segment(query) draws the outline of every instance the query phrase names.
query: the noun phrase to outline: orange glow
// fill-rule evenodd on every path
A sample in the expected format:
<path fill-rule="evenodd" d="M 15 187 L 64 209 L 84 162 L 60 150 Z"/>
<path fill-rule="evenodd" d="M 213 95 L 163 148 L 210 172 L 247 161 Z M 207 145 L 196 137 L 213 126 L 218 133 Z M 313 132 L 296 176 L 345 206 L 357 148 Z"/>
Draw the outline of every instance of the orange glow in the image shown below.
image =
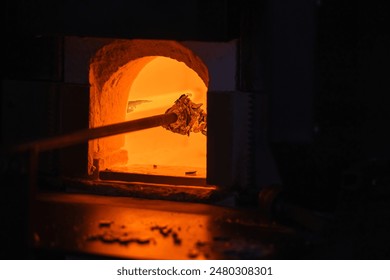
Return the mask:
<path fill-rule="evenodd" d="M 127 134 L 124 147 L 128 152 L 128 161 L 127 166 L 130 172 L 166 175 L 183 176 L 189 171 L 196 171 L 196 176 L 205 178 L 206 162 L 206 137 L 200 133 L 192 133 L 188 136 L 173 133 L 161 127 L 150 129 Z M 193 102 L 202 104 L 206 111 L 206 96 L 207 88 L 196 72 L 189 68 L 183 63 L 170 58 L 162 57 L 156 57 L 143 67 L 132 84 L 128 96 L 128 107 L 126 111 L 126 121 L 164 113 L 184 93 L 189 94 Z"/>
<path fill-rule="evenodd" d="M 185 93 L 194 104 L 204 104 L 198 109 L 207 114 L 207 105 L 206 100 L 209 77 L 207 68 L 197 55 L 176 41 L 138 40 L 119 40 L 107 45 L 100 49 L 91 61 L 89 74 L 90 88 L 90 127 L 96 127 L 163 114 Z M 207 137 L 201 133 L 191 132 L 189 136 L 172 132 L 163 127 L 157 127 L 99 139 L 89 142 L 88 169 L 91 175 L 97 170 L 107 170 L 143 174 L 148 174 L 172 176 L 190 176 L 202 179 L 206 178 L 206 145 Z"/>
<path fill-rule="evenodd" d="M 94 222 L 84 225 L 83 228 L 88 232 L 92 232 L 94 236 L 98 236 L 101 241 L 91 239 L 83 245 L 85 250 L 95 251 L 96 253 L 125 258 L 130 257 L 140 259 L 148 258 L 153 259 L 207 259 L 202 250 L 196 249 L 198 243 L 207 244 L 213 241 L 208 228 L 210 221 L 209 216 L 202 214 L 181 213 L 180 210 L 174 213 L 152 209 L 129 208 L 127 204 L 125 209 L 124 207 L 106 209 L 103 211 L 96 209 L 92 210 L 89 214 L 94 218 Z M 98 227 L 98 222 L 109 222 L 114 220 L 118 222 L 112 224 L 108 227 Z M 172 232 L 164 236 L 159 231 L 154 229 L 159 227 L 165 228 Z M 126 240 L 131 240 L 133 239 L 148 242 L 143 244 L 135 242 L 126 244 Z M 176 243 L 173 237 L 176 233 L 180 243 Z M 190 256 L 194 249 L 199 252 L 194 256 Z M 214 252 L 209 252 L 209 258 L 213 256 Z M 100 220 L 99 217 L 104 217 L 105 220 Z"/>

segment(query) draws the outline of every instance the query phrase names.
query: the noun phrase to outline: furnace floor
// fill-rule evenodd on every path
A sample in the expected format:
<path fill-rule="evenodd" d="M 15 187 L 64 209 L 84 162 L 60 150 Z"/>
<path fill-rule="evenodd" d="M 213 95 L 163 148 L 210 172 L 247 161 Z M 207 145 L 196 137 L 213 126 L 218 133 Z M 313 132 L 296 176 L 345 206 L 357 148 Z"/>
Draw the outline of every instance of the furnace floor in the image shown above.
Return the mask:
<path fill-rule="evenodd" d="M 206 168 L 199 167 L 181 166 L 173 166 L 155 165 L 151 165 L 131 164 L 133 165 L 121 166 L 117 166 L 109 169 L 118 172 L 124 172 L 140 174 L 151 175 L 176 176 L 179 177 L 187 177 L 206 178 Z"/>

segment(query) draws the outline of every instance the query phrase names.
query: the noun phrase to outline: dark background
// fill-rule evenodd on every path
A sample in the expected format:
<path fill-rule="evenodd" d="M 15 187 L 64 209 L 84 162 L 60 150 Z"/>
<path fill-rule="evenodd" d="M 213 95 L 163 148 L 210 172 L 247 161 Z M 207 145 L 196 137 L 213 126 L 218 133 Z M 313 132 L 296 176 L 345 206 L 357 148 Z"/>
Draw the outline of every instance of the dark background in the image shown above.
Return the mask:
<path fill-rule="evenodd" d="M 265 47 L 259 50 L 259 61 L 263 63 L 260 70 L 252 69 L 247 71 L 263 76 L 252 79 L 262 79 L 261 85 L 240 83 L 241 90 L 265 90 L 269 96 L 269 136 L 267 140 L 276 161 L 283 185 L 294 199 L 307 208 L 333 214 L 338 228 L 330 235 L 328 244 L 314 251 L 306 257 L 323 258 L 355 258 L 362 259 L 389 258 L 390 250 L 387 229 L 390 219 L 390 185 L 389 172 L 390 144 L 389 129 L 390 112 L 388 73 L 388 44 L 384 21 L 386 9 L 378 3 L 374 6 L 352 4 L 345 1 L 292 1 L 260 1 L 260 8 L 255 8 L 257 1 L 128 1 L 122 0 L 102 1 L 46 1 L 8 0 L 3 3 L 2 101 L 1 108 L 12 106 L 12 102 L 6 104 L 3 92 L 11 80 L 16 85 L 27 81 L 57 83 L 63 82 L 62 59 L 63 36 L 71 35 L 97 37 L 166 39 L 212 41 L 229 41 L 249 32 L 242 27 L 254 26 L 252 36 L 260 35 Z M 1 115 L 1 145 L 49 136 L 57 132 L 47 116 L 47 109 L 51 103 L 50 94 L 37 96 L 20 93 L 16 99 L 15 109 L 22 107 L 23 129 L 16 128 Z M 21 247 L 4 257 L 25 258 L 29 256 L 26 248 L 21 245 L 23 224 L 25 223 L 23 208 L 27 194 L 16 187 L 26 178 L 6 179 L 7 184 L 2 184 L 3 226 L 9 229 L 1 232 L 9 238 L 9 234 L 16 232 L 10 248 L 17 244 Z M 313 47 L 306 50 L 315 54 L 305 62 L 313 65 L 313 75 L 306 81 L 314 87 L 304 92 L 292 89 L 293 95 L 279 91 L 275 85 L 298 77 L 298 73 L 272 70 L 276 64 L 283 66 L 284 61 L 278 58 L 289 52 L 286 58 L 298 57 L 306 60 L 305 49 L 313 39 Z M 302 20 L 302 9 L 312 16 L 314 27 L 309 29 Z M 287 37 L 294 42 L 294 35 L 301 44 L 290 44 L 291 48 L 279 48 Z M 295 138 L 289 131 L 305 130 L 307 137 Z M 307 112 L 305 119 L 295 119 L 296 113 Z M 304 79 L 292 85 L 303 88 Z M 279 26 L 289 35 L 279 34 Z M 288 101 L 289 109 L 285 105 L 283 99 Z M 254 47 L 260 40 L 254 39 Z M 281 121 L 278 114 L 286 117 Z M 312 34 L 306 36 L 308 29 Z"/>

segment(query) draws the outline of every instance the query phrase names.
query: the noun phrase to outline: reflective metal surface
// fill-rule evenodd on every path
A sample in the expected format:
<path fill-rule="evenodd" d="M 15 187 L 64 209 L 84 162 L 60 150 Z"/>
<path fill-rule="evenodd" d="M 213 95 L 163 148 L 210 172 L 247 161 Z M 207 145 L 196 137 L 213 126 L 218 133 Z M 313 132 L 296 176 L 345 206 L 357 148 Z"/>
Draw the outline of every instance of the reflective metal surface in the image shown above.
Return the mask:
<path fill-rule="evenodd" d="M 50 250 L 70 255 L 83 254 L 105 258 L 148 259 L 253 259 L 276 258 L 281 255 L 289 253 L 285 249 L 291 250 L 293 244 L 298 245 L 302 241 L 294 231 L 288 228 L 273 224 L 263 218 L 257 210 L 240 210 L 211 205 L 168 201 L 136 199 L 134 198 L 62 193 L 60 194 L 40 194 L 36 200 L 35 209 L 31 217 L 31 224 L 30 240 L 33 247 L 37 250 Z"/>

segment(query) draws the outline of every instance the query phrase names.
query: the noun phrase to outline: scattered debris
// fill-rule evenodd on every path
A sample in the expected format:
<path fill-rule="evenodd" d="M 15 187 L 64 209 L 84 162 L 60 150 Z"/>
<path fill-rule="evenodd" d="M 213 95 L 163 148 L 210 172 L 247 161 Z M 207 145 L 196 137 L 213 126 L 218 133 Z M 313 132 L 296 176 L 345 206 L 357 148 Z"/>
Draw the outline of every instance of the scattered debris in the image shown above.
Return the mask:
<path fill-rule="evenodd" d="M 203 247 L 207 245 L 207 242 L 198 241 L 195 243 L 196 247 Z"/>
<path fill-rule="evenodd" d="M 141 245 L 150 244 L 153 240 L 154 239 L 150 238 L 143 239 L 131 237 L 126 233 L 118 233 L 120 234 L 110 231 L 112 232 L 106 232 L 98 234 L 88 236 L 87 239 L 89 241 L 94 241 L 98 240 L 104 243 L 118 243 L 122 245 L 127 245 L 131 243 L 136 243 Z"/>
<path fill-rule="evenodd" d="M 191 249 L 188 254 L 188 257 L 194 259 L 192 258 L 197 258 L 199 256 L 200 252 L 196 249 Z"/>
<path fill-rule="evenodd" d="M 137 238 L 132 235 L 128 230 L 126 232 L 126 225 L 123 224 L 116 227 L 115 226 L 116 230 L 113 229 L 112 225 L 115 221 L 107 220 L 100 220 L 98 225 L 102 232 L 95 234 L 88 235 L 86 239 L 88 241 L 100 241 L 104 243 L 117 243 L 121 245 L 127 245 L 131 243 L 135 243 L 143 245 L 151 243 L 155 239 L 151 238 Z"/>
<path fill-rule="evenodd" d="M 171 234 L 172 230 L 173 229 L 166 227 L 168 226 L 155 226 L 151 227 L 151 229 L 152 231 L 157 230 L 161 233 L 160 234 L 164 236 L 165 237 L 169 236 Z"/>
<path fill-rule="evenodd" d="M 195 246 L 191 249 L 190 250 L 188 254 L 188 257 L 192 259 L 199 258 L 203 258 L 207 259 L 209 258 L 209 254 L 208 251 L 210 250 L 210 246 L 206 246 L 209 245 L 207 242 L 199 241 L 199 240 L 193 245 Z"/>
<path fill-rule="evenodd" d="M 113 221 L 105 220 L 101 220 L 99 223 L 99 227 L 109 227 L 114 223 Z"/>
<path fill-rule="evenodd" d="M 185 175 L 194 176 L 196 175 L 197 171 L 187 171 L 186 170 Z"/>
<path fill-rule="evenodd" d="M 164 236 L 165 237 L 172 236 L 174 244 L 177 245 L 181 245 L 182 241 L 177 232 L 173 231 L 172 228 L 168 228 L 167 226 L 155 226 L 151 227 L 152 232 L 153 231 L 158 230 L 160 234 Z"/>
<path fill-rule="evenodd" d="M 182 240 L 181 240 L 176 232 L 173 232 L 172 235 L 173 240 L 175 245 L 181 245 Z"/>

